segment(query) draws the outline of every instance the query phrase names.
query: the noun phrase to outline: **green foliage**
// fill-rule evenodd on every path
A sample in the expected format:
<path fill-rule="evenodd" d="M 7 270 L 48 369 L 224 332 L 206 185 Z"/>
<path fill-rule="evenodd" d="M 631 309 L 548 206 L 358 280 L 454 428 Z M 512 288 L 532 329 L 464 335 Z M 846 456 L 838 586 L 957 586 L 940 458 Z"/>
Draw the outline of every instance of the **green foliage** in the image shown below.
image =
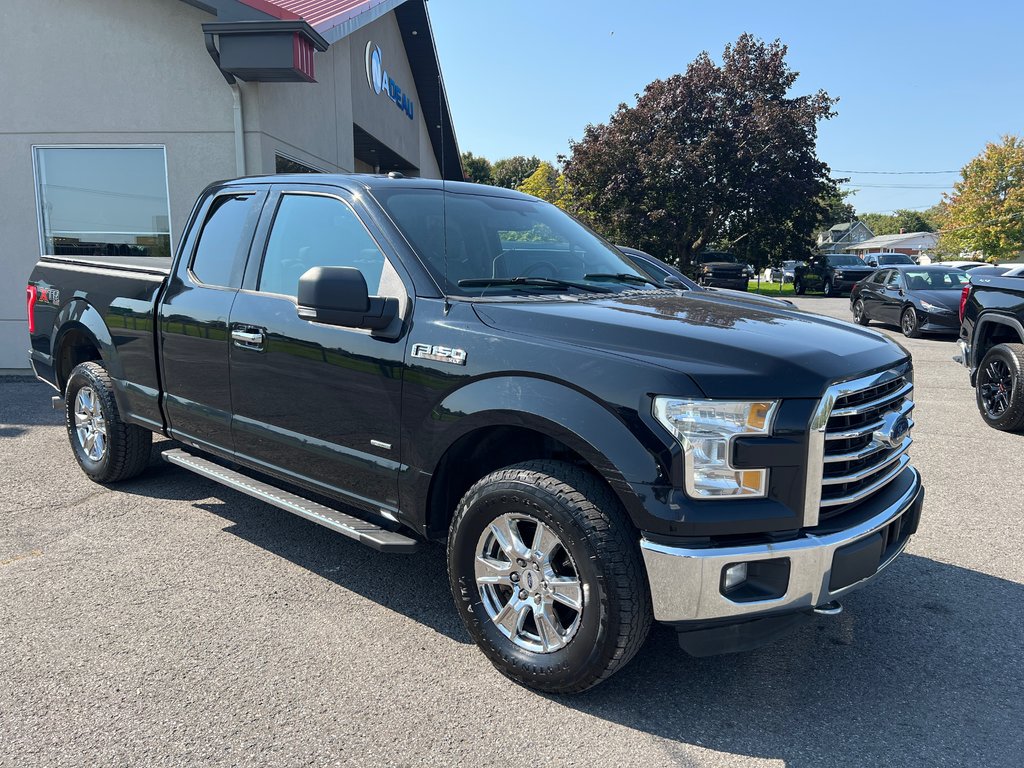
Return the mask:
<path fill-rule="evenodd" d="M 917 232 L 931 232 L 936 231 L 935 223 L 923 212 L 904 209 L 898 209 L 893 214 L 867 213 L 858 216 L 859 220 L 866 224 L 876 236 L 893 234 Z"/>
<path fill-rule="evenodd" d="M 465 180 L 476 183 L 489 184 L 493 184 L 492 173 L 492 164 L 484 156 L 474 156 L 472 152 L 467 151 L 462 153 L 461 157 Z"/>
<path fill-rule="evenodd" d="M 613 241 L 640 247 L 680 266 L 688 265 L 696 252 L 717 240 L 728 242 L 732 251 L 757 265 L 784 258 L 799 258 L 812 251 L 812 235 L 826 214 L 827 201 L 840 195 L 827 166 L 816 157 L 817 122 L 832 117 L 835 101 L 825 92 L 789 97 L 797 75 L 786 63 L 787 48 L 778 41 L 768 44 L 746 33 L 724 50 L 721 66 L 703 52 L 683 73 L 650 83 L 632 107 L 622 103 L 606 124 L 588 125 L 581 140 L 572 143 L 563 170 L 573 194 L 573 210 Z"/>
<path fill-rule="evenodd" d="M 545 161 L 540 164 L 531 176 L 526 179 L 518 186 L 518 190 L 550 202 L 568 211 L 571 203 L 571 198 L 565 177 L 550 163 Z"/>
<path fill-rule="evenodd" d="M 983 251 L 987 257 L 1001 259 L 1012 258 L 1024 249 L 1024 138 L 1008 135 L 999 143 L 989 143 L 983 152 L 968 163 L 961 171 L 961 180 L 955 183 L 953 193 L 944 197 L 945 210 L 942 243 L 943 249 L 953 251 Z"/>
<path fill-rule="evenodd" d="M 498 160 L 492 165 L 492 183 L 497 186 L 513 189 L 517 189 L 528 177 L 532 175 L 541 163 L 540 159 L 535 156 L 528 157 L 520 155 Z"/>

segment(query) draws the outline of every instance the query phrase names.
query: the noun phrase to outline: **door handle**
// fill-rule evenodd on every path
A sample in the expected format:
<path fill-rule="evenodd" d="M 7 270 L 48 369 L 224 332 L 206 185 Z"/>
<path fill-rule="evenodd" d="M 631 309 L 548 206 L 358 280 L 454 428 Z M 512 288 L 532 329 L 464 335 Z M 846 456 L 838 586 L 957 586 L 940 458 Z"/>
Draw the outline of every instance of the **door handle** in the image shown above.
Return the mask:
<path fill-rule="evenodd" d="M 246 331 L 233 329 L 231 332 L 231 338 L 235 345 L 243 348 L 260 350 L 263 348 L 264 336 L 261 331 Z"/>

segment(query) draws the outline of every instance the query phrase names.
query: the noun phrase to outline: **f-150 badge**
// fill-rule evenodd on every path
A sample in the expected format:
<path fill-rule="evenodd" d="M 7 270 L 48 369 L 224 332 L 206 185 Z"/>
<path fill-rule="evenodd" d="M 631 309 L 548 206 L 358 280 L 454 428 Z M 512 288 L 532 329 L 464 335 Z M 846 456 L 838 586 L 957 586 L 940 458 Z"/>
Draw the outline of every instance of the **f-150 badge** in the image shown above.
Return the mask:
<path fill-rule="evenodd" d="M 467 357 L 466 351 L 462 349 L 451 348 L 444 346 L 421 343 L 417 343 L 412 345 L 411 356 L 413 357 L 458 365 L 465 365 Z"/>

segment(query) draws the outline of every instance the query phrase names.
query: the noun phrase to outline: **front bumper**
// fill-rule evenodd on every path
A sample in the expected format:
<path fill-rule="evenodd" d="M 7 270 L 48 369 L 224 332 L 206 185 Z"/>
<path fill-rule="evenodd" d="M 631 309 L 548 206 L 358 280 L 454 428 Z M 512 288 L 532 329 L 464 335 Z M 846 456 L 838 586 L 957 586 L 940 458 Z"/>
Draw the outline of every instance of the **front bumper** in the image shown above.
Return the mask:
<path fill-rule="evenodd" d="M 919 311 L 920 330 L 924 332 L 947 333 L 958 333 L 960 326 L 959 318 L 956 313 L 950 312 L 929 312 L 925 313 Z"/>
<path fill-rule="evenodd" d="M 701 284 L 708 287 L 724 288 L 728 289 L 745 291 L 749 289 L 749 278 L 745 277 L 726 277 L 711 275 L 704 275 L 701 280 Z"/>
<path fill-rule="evenodd" d="M 697 626 L 712 622 L 740 622 L 790 612 L 806 611 L 826 603 L 863 585 L 892 562 L 905 546 L 910 535 L 916 531 L 923 501 L 923 489 L 917 471 L 908 466 L 909 479 L 897 497 L 889 500 L 881 510 L 849 528 L 827 533 L 806 533 L 791 541 L 730 547 L 684 548 L 642 538 L 641 546 L 651 591 L 655 619 L 662 622 Z M 721 590 L 723 569 L 736 564 L 788 560 L 788 576 L 779 596 L 768 599 L 730 599 Z"/>

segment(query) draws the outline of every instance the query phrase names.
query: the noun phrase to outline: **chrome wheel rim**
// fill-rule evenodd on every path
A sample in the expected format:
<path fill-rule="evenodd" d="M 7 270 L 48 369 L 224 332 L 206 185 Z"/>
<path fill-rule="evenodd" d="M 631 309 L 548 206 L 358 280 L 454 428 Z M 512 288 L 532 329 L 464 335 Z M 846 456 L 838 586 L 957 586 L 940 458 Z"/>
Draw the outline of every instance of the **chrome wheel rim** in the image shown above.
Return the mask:
<path fill-rule="evenodd" d="M 983 376 L 984 380 L 979 389 L 982 401 L 987 414 L 992 418 L 999 418 L 1009 408 L 1013 384 L 1010 367 L 1003 360 L 993 359 L 985 366 Z"/>
<path fill-rule="evenodd" d="M 523 514 L 507 513 L 493 520 L 479 537 L 475 560 L 475 579 L 485 612 L 500 632 L 521 649 L 536 653 L 550 653 L 566 647 L 578 630 L 584 608 L 584 592 L 575 563 L 557 534 L 548 526 L 534 517 Z"/>
<path fill-rule="evenodd" d="M 105 455 L 107 448 L 107 428 L 96 392 L 90 386 L 84 386 L 78 392 L 75 399 L 74 413 L 75 429 L 79 443 L 88 458 L 93 461 L 100 461 Z"/>
<path fill-rule="evenodd" d="M 863 319 L 864 309 L 863 302 L 859 299 L 854 305 L 854 314 L 855 320 L 860 321 Z"/>

